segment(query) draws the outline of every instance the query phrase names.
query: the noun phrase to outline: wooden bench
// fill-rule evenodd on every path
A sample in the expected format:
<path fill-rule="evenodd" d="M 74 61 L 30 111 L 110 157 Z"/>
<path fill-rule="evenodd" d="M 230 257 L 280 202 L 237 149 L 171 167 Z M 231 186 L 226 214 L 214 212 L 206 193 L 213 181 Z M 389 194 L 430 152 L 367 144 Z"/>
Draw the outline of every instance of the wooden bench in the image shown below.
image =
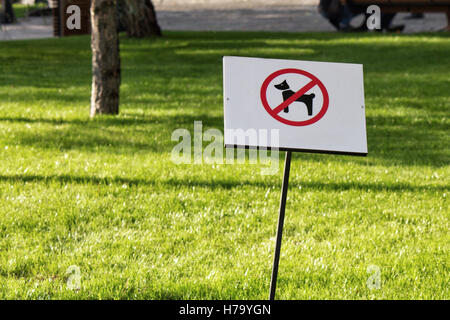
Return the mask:
<path fill-rule="evenodd" d="M 442 12 L 446 13 L 447 17 L 447 30 L 449 30 L 450 20 L 450 0 L 346 0 L 352 11 L 364 13 L 366 11 L 367 7 L 371 5 L 378 5 L 383 13 L 411 12 L 415 13 L 434 12 Z"/>

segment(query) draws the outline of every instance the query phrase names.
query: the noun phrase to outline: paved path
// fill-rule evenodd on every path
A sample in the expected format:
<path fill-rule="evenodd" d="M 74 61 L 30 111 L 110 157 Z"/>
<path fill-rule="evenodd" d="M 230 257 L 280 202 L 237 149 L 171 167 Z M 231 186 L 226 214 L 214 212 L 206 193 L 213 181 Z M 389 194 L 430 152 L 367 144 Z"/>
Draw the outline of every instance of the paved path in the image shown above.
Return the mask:
<path fill-rule="evenodd" d="M 335 31 L 331 24 L 318 13 L 317 8 L 319 0 L 154 0 L 158 18 L 162 28 L 166 30 L 204 30 L 281 31 L 295 32 L 314 31 Z M 426 13 L 424 19 L 404 20 L 410 13 L 398 13 L 392 24 L 405 24 L 405 33 L 437 31 L 443 29 L 447 24 L 445 13 Z M 362 22 L 362 15 L 351 22 L 356 26 Z"/>
<path fill-rule="evenodd" d="M 24 19 L 19 19 L 19 22 L 14 24 L 2 25 L 0 27 L 0 40 L 10 40 L 31 39 L 48 38 L 53 37 L 52 21 L 52 17 L 31 17 Z"/>
<path fill-rule="evenodd" d="M 322 17 L 317 12 L 316 7 L 308 6 L 294 6 L 289 6 L 265 7 L 249 8 L 241 7 L 235 8 L 205 7 L 198 7 L 194 9 L 186 10 L 177 7 L 167 8 L 161 8 L 157 13 L 159 21 L 163 30 L 212 30 L 216 31 L 225 30 L 266 31 L 288 31 L 292 32 L 311 31 L 334 31 L 334 28 Z"/>
<path fill-rule="evenodd" d="M 307 31 L 335 31 L 333 27 L 322 17 L 317 13 L 317 6 L 318 0 L 191 0 L 154 0 L 159 22 L 163 30 L 198 30 L 205 31 L 209 30 L 275 31 L 302 32 Z M 3 25 L 0 30 L 0 40 L 32 39 L 52 37 L 52 18 L 35 17 L 37 18 L 20 19 L 19 23 L 11 25 Z M 395 18 L 394 24 L 406 24 L 405 32 L 409 33 L 413 32 L 436 31 L 444 28 L 447 24 L 445 14 L 439 13 L 433 13 L 425 14 L 425 19 L 413 20 L 405 20 L 406 13 L 401 13 Z"/>

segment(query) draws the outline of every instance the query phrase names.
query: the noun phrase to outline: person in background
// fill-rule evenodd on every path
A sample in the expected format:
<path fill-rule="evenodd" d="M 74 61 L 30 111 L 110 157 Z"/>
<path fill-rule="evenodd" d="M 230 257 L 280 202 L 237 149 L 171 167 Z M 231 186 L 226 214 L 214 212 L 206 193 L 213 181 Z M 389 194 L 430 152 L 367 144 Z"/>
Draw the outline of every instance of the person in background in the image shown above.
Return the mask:
<path fill-rule="evenodd" d="M 350 27 L 350 22 L 353 16 L 350 10 L 346 4 L 346 0 L 343 4 L 340 0 L 320 0 L 318 8 L 320 14 L 325 18 L 338 30 L 346 29 Z"/>
<path fill-rule="evenodd" d="M 318 8 L 320 14 L 328 20 L 337 30 L 346 32 L 359 31 L 368 31 L 366 23 L 368 15 L 367 13 L 359 11 L 356 14 L 352 12 L 352 8 L 346 0 L 320 0 Z M 377 31 L 383 31 L 395 32 L 404 30 L 404 25 L 391 26 L 391 23 L 397 13 L 381 13 L 381 30 Z M 352 18 L 363 13 L 367 16 L 361 26 L 357 27 L 352 27 L 350 23 Z"/>
<path fill-rule="evenodd" d="M 353 28 L 350 24 L 351 20 L 354 16 L 350 10 L 349 6 L 347 4 L 347 0 L 340 0 L 341 8 L 341 18 L 340 25 L 339 23 L 340 29 L 338 30 L 347 31 L 352 31 Z"/>

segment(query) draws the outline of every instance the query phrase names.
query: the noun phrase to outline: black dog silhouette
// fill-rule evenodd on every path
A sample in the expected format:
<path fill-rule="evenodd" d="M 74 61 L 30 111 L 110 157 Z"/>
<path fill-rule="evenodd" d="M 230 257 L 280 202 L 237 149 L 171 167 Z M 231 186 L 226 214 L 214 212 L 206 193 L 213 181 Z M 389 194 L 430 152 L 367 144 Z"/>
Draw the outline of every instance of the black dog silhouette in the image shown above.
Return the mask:
<path fill-rule="evenodd" d="M 295 101 L 301 102 L 305 104 L 307 108 L 308 114 L 310 117 L 313 113 L 313 99 L 315 95 L 316 94 L 312 93 L 308 95 L 304 94 Z M 282 91 L 283 101 L 285 101 L 291 97 L 291 96 L 296 93 L 288 88 L 290 88 L 286 80 L 283 81 L 283 82 L 277 85 L 274 85 L 274 87 Z M 284 110 L 285 114 L 289 112 L 289 106 L 288 105 Z"/>

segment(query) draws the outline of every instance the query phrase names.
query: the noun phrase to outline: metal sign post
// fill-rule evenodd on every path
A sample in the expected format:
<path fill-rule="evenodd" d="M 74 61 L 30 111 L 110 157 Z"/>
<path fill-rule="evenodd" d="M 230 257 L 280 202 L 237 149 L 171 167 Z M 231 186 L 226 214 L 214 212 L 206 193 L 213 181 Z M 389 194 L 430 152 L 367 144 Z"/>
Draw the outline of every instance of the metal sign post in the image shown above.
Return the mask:
<path fill-rule="evenodd" d="M 292 152 L 302 152 L 364 156 L 368 154 L 366 134 L 363 69 L 361 64 L 256 58 L 248 57 L 224 56 L 223 61 L 224 105 L 224 143 L 227 148 L 261 148 L 266 150 L 272 148 L 286 152 L 276 240 L 271 279 L 269 300 L 275 299 L 278 269 L 279 264 Z M 263 134 L 271 131 L 270 143 Z M 272 129 L 276 133 L 272 137 Z"/>
<path fill-rule="evenodd" d="M 277 278 L 278 270 L 282 238 L 283 227 L 284 223 L 285 211 L 287 195 L 289 180 L 290 169 L 291 157 L 291 151 L 286 151 L 284 170 L 284 175 L 283 179 L 281 196 L 280 203 L 278 225 L 276 239 L 276 244 L 275 248 L 273 264 L 271 280 L 270 293 L 269 299 L 273 301 L 275 297 Z"/>

